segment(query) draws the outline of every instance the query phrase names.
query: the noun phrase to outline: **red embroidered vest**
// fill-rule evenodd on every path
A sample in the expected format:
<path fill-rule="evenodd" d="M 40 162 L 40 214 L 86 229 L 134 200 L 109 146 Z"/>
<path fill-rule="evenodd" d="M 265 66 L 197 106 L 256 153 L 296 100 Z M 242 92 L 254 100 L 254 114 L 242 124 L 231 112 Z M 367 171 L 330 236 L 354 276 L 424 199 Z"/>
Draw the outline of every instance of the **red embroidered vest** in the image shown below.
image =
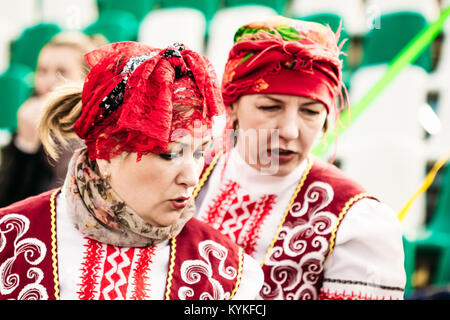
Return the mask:
<path fill-rule="evenodd" d="M 300 182 L 295 200 L 286 213 L 283 221 L 278 230 L 273 243 L 265 258 L 263 268 L 265 276 L 265 282 L 260 292 L 260 296 L 264 299 L 292 299 L 296 300 L 311 299 L 317 299 L 321 288 L 325 261 L 333 249 L 334 243 L 339 226 L 347 211 L 356 201 L 370 196 L 366 194 L 361 186 L 343 175 L 341 171 L 334 166 L 315 158 L 312 165 L 308 167 Z"/>
<path fill-rule="evenodd" d="M 347 177 L 336 167 L 319 159 L 310 158 L 306 169 L 286 211 L 279 225 L 262 263 L 265 279 L 264 284 L 260 292 L 260 299 L 317 299 L 322 285 L 323 271 L 324 262 L 333 249 L 336 234 L 342 220 L 350 207 L 357 201 L 366 197 L 372 197 L 365 193 L 362 187 Z M 204 169 L 199 188 L 205 183 L 217 160 L 216 158 L 209 167 Z M 245 242 L 242 246 L 246 247 Z"/>
<path fill-rule="evenodd" d="M 175 300 L 220 300 L 229 299 L 233 297 L 239 285 L 242 273 L 243 263 L 243 250 L 217 231 L 194 218 L 193 217 L 185 226 L 181 233 L 176 237 L 172 239 L 171 256 L 166 289 L 166 299 Z M 174 271 L 171 269 L 175 267 Z"/>
<path fill-rule="evenodd" d="M 0 299 L 59 299 L 59 289 L 57 252 L 56 241 L 56 209 L 51 205 L 59 190 L 53 190 L 24 200 L 5 208 L 0 209 Z M 165 299 L 227 299 L 232 298 L 238 289 L 242 273 L 243 263 L 243 250 L 215 230 L 196 219 L 192 219 L 185 226 L 181 233 L 171 240 L 170 257 Z"/>
<path fill-rule="evenodd" d="M 57 278 L 53 273 L 56 262 L 56 240 L 54 215 L 51 215 L 50 200 L 53 190 L 18 202 L 0 210 L 0 299 L 54 300 L 58 293 Z"/>

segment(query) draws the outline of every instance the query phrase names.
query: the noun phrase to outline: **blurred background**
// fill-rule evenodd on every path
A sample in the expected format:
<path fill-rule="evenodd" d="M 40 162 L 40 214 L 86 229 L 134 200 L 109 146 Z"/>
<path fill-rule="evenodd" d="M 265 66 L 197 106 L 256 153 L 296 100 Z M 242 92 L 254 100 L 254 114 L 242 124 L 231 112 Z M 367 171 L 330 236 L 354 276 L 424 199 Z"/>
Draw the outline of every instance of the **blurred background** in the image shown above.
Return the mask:
<path fill-rule="evenodd" d="M 165 46 L 179 41 L 204 54 L 212 61 L 220 80 L 236 28 L 248 22 L 280 14 L 290 17 L 328 24 L 336 32 L 342 20 L 341 39 L 348 39 L 344 46 L 343 73 L 351 104 L 358 103 L 370 89 L 385 73 L 400 51 L 423 30 L 435 22 L 450 4 L 450 0 L 196 0 L 2 0 L 0 6 L 0 145 L 3 149 L 11 145 L 18 128 L 18 112 L 22 105 L 36 94 L 36 79 L 40 50 L 57 35 L 66 32 L 80 32 L 86 35 L 102 35 L 104 42 L 135 40 L 157 47 Z M 401 221 L 404 231 L 405 263 L 407 274 L 406 298 L 412 299 L 447 298 L 450 291 L 450 167 L 447 163 L 450 146 L 450 18 L 444 25 L 415 61 L 403 68 L 369 106 L 362 115 L 348 125 L 348 129 L 338 138 L 336 147 L 325 158 L 335 155 L 335 164 L 361 183 L 370 192 L 399 212 L 420 187 L 437 160 L 444 159 L 431 184 L 412 204 Z M 37 151 L 23 143 L 15 143 L 26 155 Z M 5 164 L 6 156 L 2 153 L 1 164 L 4 170 L 11 172 Z M 0 184 L 12 189 L 6 185 L 5 174 L 0 174 Z"/>

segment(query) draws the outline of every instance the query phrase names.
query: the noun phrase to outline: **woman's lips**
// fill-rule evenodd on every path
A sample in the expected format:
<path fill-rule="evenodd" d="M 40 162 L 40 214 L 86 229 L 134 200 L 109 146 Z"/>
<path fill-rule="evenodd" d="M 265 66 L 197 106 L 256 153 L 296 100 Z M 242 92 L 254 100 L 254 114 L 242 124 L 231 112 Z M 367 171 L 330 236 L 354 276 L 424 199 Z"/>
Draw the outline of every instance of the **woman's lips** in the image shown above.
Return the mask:
<path fill-rule="evenodd" d="M 192 197 L 181 197 L 177 198 L 169 200 L 170 203 L 172 207 L 176 210 L 184 209 L 188 204 L 190 204 Z"/>
<path fill-rule="evenodd" d="M 297 157 L 298 153 L 294 151 L 286 149 L 269 149 L 268 152 L 268 156 L 270 157 L 272 156 L 277 157 L 280 164 L 284 164 L 288 163 Z"/>

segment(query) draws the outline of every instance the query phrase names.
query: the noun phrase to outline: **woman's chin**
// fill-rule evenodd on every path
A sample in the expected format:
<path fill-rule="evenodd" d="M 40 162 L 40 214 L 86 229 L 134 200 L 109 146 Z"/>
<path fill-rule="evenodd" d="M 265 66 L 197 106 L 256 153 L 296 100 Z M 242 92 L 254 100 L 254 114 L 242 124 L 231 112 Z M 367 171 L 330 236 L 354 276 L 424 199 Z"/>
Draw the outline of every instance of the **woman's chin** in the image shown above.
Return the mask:
<path fill-rule="evenodd" d="M 273 157 L 268 165 L 259 165 L 257 169 L 263 174 L 277 176 L 281 177 L 288 175 L 296 169 L 300 165 L 304 158 L 299 154 L 295 155 L 290 158 L 287 157 L 282 159 L 275 158 L 275 156 L 271 156 Z"/>
<path fill-rule="evenodd" d="M 167 213 L 162 213 L 161 216 L 157 217 L 156 219 L 154 218 L 147 218 L 143 217 L 144 221 L 149 224 L 155 227 L 160 228 L 168 227 L 176 223 L 180 217 L 180 213 L 178 212 L 165 212 Z"/>

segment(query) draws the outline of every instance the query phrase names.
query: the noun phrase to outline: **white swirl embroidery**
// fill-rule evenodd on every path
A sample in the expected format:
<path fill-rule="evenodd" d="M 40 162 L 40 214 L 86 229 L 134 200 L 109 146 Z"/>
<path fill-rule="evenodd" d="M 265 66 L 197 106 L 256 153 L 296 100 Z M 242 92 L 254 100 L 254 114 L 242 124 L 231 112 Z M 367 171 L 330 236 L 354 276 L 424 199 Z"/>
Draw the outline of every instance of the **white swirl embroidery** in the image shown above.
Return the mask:
<path fill-rule="evenodd" d="M 329 184 L 322 182 L 318 181 L 310 184 L 304 196 L 303 205 L 297 202 L 292 205 L 289 212 L 293 217 L 299 217 L 303 216 L 307 213 L 310 212 L 309 214 L 316 212 L 322 209 L 331 203 L 334 197 L 334 192 L 332 188 Z"/>
<path fill-rule="evenodd" d="M 294 219 L 287 220 L 281 228 L 277 239 L 281 244 L 273 247 L 265 265 L 271 266 L 270 279 L 276 286 L 272 287 L 268 284 L 264 284 L 261 292 L 262 298 L 287 299 L 314 299 L 318 296 L 314 285 L 318 280 L 323 269 L 323 263 L 329 244 L 324 236 L 330 234 L 337 222 L 337 218 L 333 213 L 321 210 L 327 207 L 332 201 L 334 197 L 334 191 L 329 184 L 318 181 L 309 185 L 305 193 L 303 201 L 294 203 L 288 212 Z M 301 257 L 299 263 L 288 258 L 280 259 L 284 254 L 291 258 Z"/>
<path fill-rule="evenodd" d="M 200 300 L 221 300 L 228 299 L 232 293 L 229 292 L 225 292 L 220 282 L 213 278 L 213 272 L 210 257 L 210 255 L 220 260 L 219 264 L 218 271 L 220 276 L 228 280 L 234 280 L 237 275 L 237 270 L 231 266 L 225 267 L 225 261 L 228 255 L 228 250 L 223 246 L 211 240 L 204 240 L 199 245 L 199 250 L 200 256 L 205 260 L 190 260 L 184 261 L 181 267 L 181 277 L 184 282 L 191 285 L 197 283 L 201 280 L 202 276 L 206 276 L 213 289 L 212 294 L 208 292 L 204 292 L 200 294 Z M 178 297 L 183 300 L 194 296 L 194 289 L 187 286 L 182 286 L 178 292 Z"/>
<path fill-rule="evenodd" d="M 16 214 L 7 214 L 0 219 L 0 253 L 4 250 L 7 244 L 6 234 L 14 231 L 17 233 L 14 241 L 14 255 L 0 264 L 0 294 L 5 295 L 11 294 L 20 285 L 20 278 L 18 274 L 13 273 L 14 263 L 20 255 L 23 255 L 25 261 L 31 265 L 36 266 L 42 262 L 46 254 L 47 250 L 45 244 L 41 241 L 35 238 L 22 238 L 29 229 L 30 222 L 28 218 L 22 215 Z M 43 278 L 43 272 L 40 268 L 32 267 L 27 272 L 27 278 L 35 282 L 24 286 L 17 296 L 18 299 L 48 299 L 48 295 L 46 289 L 40 283 Z"/>

